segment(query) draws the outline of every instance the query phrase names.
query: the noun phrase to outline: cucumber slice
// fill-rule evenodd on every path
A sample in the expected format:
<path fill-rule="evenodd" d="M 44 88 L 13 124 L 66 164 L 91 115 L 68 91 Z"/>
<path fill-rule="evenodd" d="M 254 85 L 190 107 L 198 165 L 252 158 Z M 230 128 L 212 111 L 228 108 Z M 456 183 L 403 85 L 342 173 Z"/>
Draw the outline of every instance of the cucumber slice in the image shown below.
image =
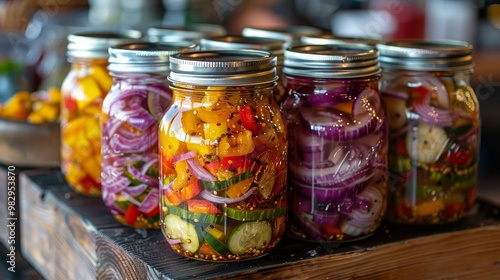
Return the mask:
<path fill-rule="evenodd" d="M 176 215 L 172 214 L 167 214 L 164 220 L 165 224 L 164 231 L 168 238 L 175 239 L 179 239 L 182 241 L 181 246 L 182 249 L 189 252 L 194 253 L 199 249 L 200 245 L 200 241 L 196 230 L 194 225 L 184 220 L 180 217 Z"/>
<path fill-rule="evenodd" d="M 242 181 L 250 178 L 254 176 L 253 172 L 249 170 L 236 175 L 226 180 L 220 181 L 209 182 L 207 181 L 200 181 L 205 189 L 208 191 L 217 191 L 226 189 L 231 186 Z"/>
<path fill-rule="evenodd" d="M 269 209 L 261 210 L 250 210 L 252 211 L 240 210 L 235 208 L 225 207 L 222 211 L 230 218 L 241 221 L 246 221 L 267 220 L 274 219 L 286 215 L 287 211 L 287 207 Z"/>
<path fill-rule="evenodd" d="M 236 228 L 232 232 L 229 237 L 228 243 L 228 247 L 230 251 L 234 254 L 240 255 L 244 255 L 248 250 L 253 248 L 260 249 L 264 246 L 269 245 L 271 239 L 272 233 L 272 229 L 271 224 L 267 221 L 253 221 L 249 222 L 245 222 L 241 224 Z"/>
<path fill-rule="evenodd" d="M 173 214 L 181 217 L 188 220 L 191 220 L 197 223 L 219 224 L 223 224 L 225 219 L 224 215 L 218 214 L 211 214 L 191 212 L 187 210 L 180 207 L 172 206 L 167 206 L 169 214 Z"/>
<path fill-rule="evenodd" d="M 218 253 L 222 255 L 223 254 L 227 253 L 229 250 L 226 244 L 223 243 L 223 233 L 220 231 L 216 229 L 212 228 L 209 230 L 207 230 L 208 228 L 205 230 L 207 231 L 205 235 L 205 241 Z"/>

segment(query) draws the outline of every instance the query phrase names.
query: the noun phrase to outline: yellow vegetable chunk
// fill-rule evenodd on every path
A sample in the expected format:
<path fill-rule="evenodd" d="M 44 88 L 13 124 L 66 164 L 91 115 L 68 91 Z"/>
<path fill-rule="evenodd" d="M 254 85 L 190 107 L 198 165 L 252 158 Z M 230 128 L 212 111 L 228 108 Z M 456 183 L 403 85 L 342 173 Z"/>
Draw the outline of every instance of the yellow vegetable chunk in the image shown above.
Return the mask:
<path fill-rule="evenodd" d="M 227 125 L 224 121 L 224 123 L 205 123 L 204 126 L 204 133 L 205 139 L 207 139 L 211 141 L 214 141 L 220 138 L 227 133 Z"/>
<path fill-rule="evenodd" d="M 79 85 L 82 92 L 75 92 L 79 94 L 74 94 L 74 98 L 76 99 L 79 110 L 83 110 L 95 100 L 100 97 L 101 97 L 102 93 L 100 88 L 96 81 L 90 76 L 86 76 L 79 80 Z"/>

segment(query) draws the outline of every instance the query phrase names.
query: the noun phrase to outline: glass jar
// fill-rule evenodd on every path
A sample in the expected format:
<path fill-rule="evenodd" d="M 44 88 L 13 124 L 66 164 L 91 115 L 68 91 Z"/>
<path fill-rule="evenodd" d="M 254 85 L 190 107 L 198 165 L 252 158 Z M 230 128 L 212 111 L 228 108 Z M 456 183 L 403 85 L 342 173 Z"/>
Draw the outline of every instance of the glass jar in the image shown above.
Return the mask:
<path fill-rule="evenodd" d="M 118 222 L 129 226 L 143 228 L 160 228 L 159 217 L 159 186 L 158 179 L 159 175 L 158 152 L 158 125 L 172 98 L 172 93 L 168 87 L 167 76 L 169 72 L 169 55 L 193 49 L 197 46 L 193 43 L 161 44 L 142 42 L 116 46 L 109 49 L 109 64 L 108 68 L 113 78 L 113 84 L 109 92 L 103 100 L 101 125 L 102 133 L 102 170 L 101 174 L 102 194 L 103 201 Z"/>
<path fill-rule="evenodd" d="M 340 44 L 338 45 L 313 45 L 292 47 L 285 51 L 284 73 L 287 80 L 287 95 L 280 107 L 287 120 L 289 139 L 288 182 L 290 198 L 288 235 L 301 240 L 317 242 L 334 242 L 354 240 L 369 236 L 379 227 L 386 209 L 387 175 L 388 125 L 384 106 L 378 90 L 380 71 L 378 64 L 377 51 L 374 47 L 361 44 Z"/>
<path fill-rule="evenodd" d="M 388 219 L 393 222 L 415 224 L 441 224 L 459 220 L 468 212 L 474 203 L 477 182 L 480 118 L 477 98 L 469 83 L 469 79 L 472 69 L 472 46 L 466 43 L 451 41 L 398 41 L 378 45 L 383 73 L 380 87 L 388 112 L 390 136 L 389 147 L 389 173 L 392 177 L 389 195 Z"/>
<path fill-rule="evenodd" d="M 276 80 L 276 58 L 267 52 L 256 50 L 219 50 L 184 53 L 172 56 L 170 60 L 171 71 L 169 78 L 173 92 L 173 101 L 161 121 L 159 134 L 161 167 L 160 172 L 161 217 L 163 233 L 174 251 L 181 255 L 196 259 L 212 261 L 236 261 L 255 258 L 265 255 L 278 244 L 286 228 L 287 204 L 286 194 L 287 130 L 278 107 L 272 98 Z"/>
<path fill-rule="evenodd" d="M 283 84 L 283 78 L 282 71 L 285 46 L 285 42 L 281 40 L 256 37 L 247 37 L 236 35 L 227 35 L 225 36 L 216 36 L 201 39 L 200 44 L 201 49 L 206 50 L 220 50 L 227 49 L 225 50 L 238 49 L 253 49 L 266 51 L 277 57 L 277 64 L 276 68 L 278 77 L 277 84 L 273 95 L 275 101 L 279 104 L 284 97 L 285 90 Z"/>
<path fill-rule="evenodd" d="M 305 35 L 300 38 L 301 44 L 306 45 L 322 45 L 351 43 L 358 44 L 366 44 L 375 47 L 377 43 L 383 43 L 383 40 L 381 38 L 365 37 L 351 37 L 339 36 L 331 34 L 325 33 L 327 34 L 311 35 Z"/>
<path fill-rule="evenodd" d="M 242 35 L 246 37 L 254 37 L 269 38 L 281 40 L 285 41 L 285 48 L 293 46 L 300 45 L 300 38 L 303 36 L 313 36 L 322 34 L 324 32 L 322 30 L 316 27 L 311 26 L 299 25 L 294 25 L 282 28 L 269 29 L 265 28 L 247 27 L 243 28 Z"/>
<path fill-rule="evenodd" d="M 185 41 L 192 41 L 199 44 L 201 38 L 216 36 L 222 36 L 226 35 L 226 31 L 224 27 L 219 25 L 213 24 L 203 24 L 199 23 L 197 24 L 190 24 L 183 26 L 155 26 L 148 28 L 147 32 L 148 36 L 148 40 L 152 42 L 156 42 Z"/>
<path fill-rule="evenodd" d="M 68 61 L 72 64 L 70 71 L 65 78 L 61 87 L 62 102 L 61 115 L 61 170 L 66 180 L 73 189 L 79 193 L 90 196 L 101 196 L 101 139 L 100 118 L 102 101 L 112 85 L 112 79 L 109 75 L 107 68 L 108 60 L 108 47 L 134 40 L 140 39 L 141 33 L 137 31 L 129 31 L 122 33 L 89 33 L 69 34 L 68 39 L 69 43 L 67 49 Z"/>

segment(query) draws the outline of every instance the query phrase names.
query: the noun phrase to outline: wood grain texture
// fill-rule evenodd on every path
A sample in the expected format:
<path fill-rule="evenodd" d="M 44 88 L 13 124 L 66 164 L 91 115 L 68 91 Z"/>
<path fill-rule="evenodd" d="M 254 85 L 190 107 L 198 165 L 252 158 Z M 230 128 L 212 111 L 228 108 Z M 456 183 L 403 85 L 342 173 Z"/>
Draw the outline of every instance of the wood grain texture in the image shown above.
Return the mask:
<path fill-rule="evenodd" d="M 160 230 L 135 229 L 118 224 L 109 213 L 100 199 L 83 197 L 73 193 L 63 181 L 58 188 L 46 189 L 43 185 L 53 185 L 60 173 L 52 171 L 45 174 L 47 178 L 25 175 L 26 186 L 22 196 L 22 242 L 28 244 L 22 252 L 29 256 L 28 260 L 49 279 L 231 279 L 494 279 L 500 275 L 500 210 L 498 206 L 479 200 L 469 215 L 461 222 L 444 226 L 417 227 L 385 224 L 372 236 L 358 242 L 322 244 L 301 242 L 285 236 L 278 246 L 267 255 L 257 259 L 233 263 L 214 263 L 187 259 L 174 253 L 167 244 Z"/>

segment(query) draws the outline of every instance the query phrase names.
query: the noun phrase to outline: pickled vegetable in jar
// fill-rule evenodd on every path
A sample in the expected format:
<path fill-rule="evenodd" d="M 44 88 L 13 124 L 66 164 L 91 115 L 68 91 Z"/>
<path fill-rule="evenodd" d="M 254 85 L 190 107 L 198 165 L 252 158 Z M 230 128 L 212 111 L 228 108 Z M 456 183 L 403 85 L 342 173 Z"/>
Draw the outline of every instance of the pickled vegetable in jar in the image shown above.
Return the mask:
<path fill-rule="evenodd" d="M 379 227 L 385 212 L 388 177 L 387 171 L 388 125 L 385 109 L 378 90 L 380 71 L 378 66 L 377 51 L 374 47 L 361 44 L 338 44 L 336 45 L 309 45 L 293 47 L 286 50 L 284 70 L 287 87 L 287 95 L 281 107 L 287 121 L 289 137 L 288 183 L 290 190 L 290 209 L 288 235 L 301 240 L 316 242 L 336 242 L 354 240 L 370 236 Z"/>
<path fill-rule="evenodd" d="M 180 255 L 195 259 L 211 261 L 236 261 L 255 258 L 265 255 L 278 244 L 286 228 L 287 206 L 286 168 L 287 160 L 287 132 L 285 123 L 272 95 L 276 80 L 276 58 L 267 52 L 255 50 L 220 50 L 183 53 L 172 56 L 170 60 L 171 71 L 169 77 L 174 97 L 160 124 L 159 138 L 160 146 L 160 195 L 162 231 L 172 249 Z"/>
<path fill-rule="evenodd" d="M 61 89 L 62 100 L 61 115 L 61 170 L 70 187 L 79 193 L 90 196 L 101 196 L 101 134 L 100 121 L 102 101 L 108 92 L 112 84 L 112 79 L 107 71 L 108 57 L 108 47 L 139 39 L 142 34 L 136 30 L 123 33 L 92 33 L 70 34 L 68 38 L 68 60 L 72 65 L 70 71 L 64 80 Z"/>
<path fill-rule="evenodd" d="M 160 228 L 159 217 L 159 192 L 158 127 L 160 120 L 171 101 L 173 95 L 168 87 L 167 77 L 169 70 L 169 56 L 184 51 L 195 49 L 197 44 L 186 42 L 163 44 L 141 42 L 116 46 L 109 49 L 109 64 L 108 68 L 113 78 L 113 85 L 103 101 L 101 126 L 102 132 L 102 170 L 101 175 L 102 195 L 103 201 L 118 222 L 129 226 L 143 228 Z"/>
<path fill-rule="evenodd" d="M 380 61 L 384 71 L 381 81 L 381 90 L 388 112 L 390 136 L 389 145 L 389 171 L 392 177 L 389 195 L 388 219 L 393 222 L 412 224 L 443 224 L 459 220 L 466 215 L 474 203 L 477 183 L 480 119 L 478 102 L 475 94 L 469 83 L 469 79 L 472 69 L 472 46 L 464 42 L 446 41 L 397 41 L 378 45 L 380 52 Z"/>
<path fill-rule="evenodd" d="M 273 95 L 275 100 L 278 104 L 283 100 L 285 92 L 283 84 L 283 76 L 282 71 L 285 45 L 285 41 L 276 39 L 272 39 L 257 37 L 248 37 L 232 35 L 227 35 L 223 36 L 215 36 L 201 39 L 200 44 L 201 49 L 206 50 L 218 50 L 229 49 L 227 50 L 236 49 L 236 50 L 243 49 L 253 49 L 266 51 L 277 57 L 277 64 L 276 68 L 278 77 L 277 84 Z"/>

